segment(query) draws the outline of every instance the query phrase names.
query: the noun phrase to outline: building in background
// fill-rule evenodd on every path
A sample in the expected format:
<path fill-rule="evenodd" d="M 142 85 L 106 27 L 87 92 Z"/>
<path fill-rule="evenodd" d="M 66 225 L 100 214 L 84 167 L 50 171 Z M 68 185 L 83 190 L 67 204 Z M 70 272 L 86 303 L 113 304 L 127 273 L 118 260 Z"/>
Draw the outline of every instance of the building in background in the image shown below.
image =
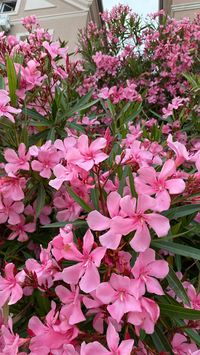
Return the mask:
<path fill-rule="evenodd" d="M 55 39 L 62 38 L 60 39 L 68 41 L 69 50 L 74 50 L 77 42 L 77 37 L 78 29 L 85 27 L 90 20 L 92 20 L 100 26 L 101 25 L 101 21 L 99 13 L 103 11 L 102 2 L 101 0 L 23 0 L 9 1 L 11 0 L 4 1 L 0 0 L 0 22 L 1 30 L 7 30 L 8 34 L 16 35 L 19 38 L 24 39 L 27 34 L 21 24 L 20 20 L 24 17 L 32 15 L 36 16 L 41 26 L 45 28 L 49 29 L 50 33 L 53 33 Z M 10 24 L 10 30 L 8 30 Z"/>
<path fill-rule="evenodd" d="M 168 15 L 169 14 L 171 16 L 177 18 L 175 19 L 180 19 L 184 17 L 188 17 L 192 19 L 194 18 L 197 13 L 200 13 L 200 1 L 190 0 L 160 0 L 160 9 L 164 9 Z"/>

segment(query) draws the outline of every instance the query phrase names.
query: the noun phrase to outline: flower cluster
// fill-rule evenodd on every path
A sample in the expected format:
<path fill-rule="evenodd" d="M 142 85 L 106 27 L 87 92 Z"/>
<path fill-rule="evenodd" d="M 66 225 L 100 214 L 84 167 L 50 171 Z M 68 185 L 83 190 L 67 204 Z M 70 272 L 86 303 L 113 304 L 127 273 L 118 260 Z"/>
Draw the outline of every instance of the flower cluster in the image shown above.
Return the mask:
<path fill-rule="evenodd" d="M 198 63 L 199 34 L 200 30 L 197 19 L 192 23 L 185 19 L 179 22 L 162 17 L 159 24 L 141 25 L 139 17 L 126 6 L 121 5 L 102 15 L 102 29 L 91 23 L 81 37 L 79 50 L 83 58 L 71 61 L 64 42 L 54 42 L 49 32 L 39 26 L 34 15 L 22 20 L 30 34 L 24 43 L 11 36 L 0 35 L 1 88 L 0 93 L 0 228 L 1 232 L 0 247 L 1 262 L 0 279 L 0 355 L 91 355 L 93 351 L 100 355 L 151 355 L 158 354 L 199 355 L 200 301 L 198 272 L 199 268 L 200 176 L 200 145 L 198 115 L 199 78 L 195 71 L 192 77 L 185 73 Z"/>

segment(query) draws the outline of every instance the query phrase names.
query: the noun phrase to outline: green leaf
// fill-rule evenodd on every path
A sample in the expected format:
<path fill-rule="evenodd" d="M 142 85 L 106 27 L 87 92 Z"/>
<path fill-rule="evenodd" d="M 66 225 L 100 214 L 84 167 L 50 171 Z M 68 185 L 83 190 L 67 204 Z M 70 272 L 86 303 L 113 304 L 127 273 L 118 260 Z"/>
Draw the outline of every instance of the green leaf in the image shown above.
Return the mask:
<path fill-rule="evenodd" d="M 171 354 L 173 354 L 172 349 L 168 340 L 161 329 L 157 326 L 155 329 L 154 333 L 151 336 L 152 339 L 156 349 L 159 352 L 167 351 L 168 352 Z"/>
<path fill-rule="evenodd" d="M 68 186 L 67 189 L 67 190 L 70 195 L 74 200 L 75 201 L 82 207 L 84 211 L 89 212 L 93 211 L 92 210 L 92 208 L 83 200 L 74 192 L 72 188 Z"/>
<path fill-rule="evenodd" d="M 92 189 L 90 193 L 91 197 L 91 199 L 96 210 L 99 210 L 99 190 L 97 188 L 93 188 L 95 189 Z"/>
<path fill-rule="evenodd" d="M 73 221 L 59 222 L 57 222 L 40 227 L 43 228 L 62 228 L 66 226 L 67 224 L 71 224 L 76 227 L 83 227 L 87 226 L 87 222 L 83 220 L 77 220 Z"/>
<path fill-rule="evenodd" d="M 35 110 L 33 109 L 23 108 L 22 111 L 25 115 L 34 119 L 34 120 L 38 120 L 42 122 L 43 122 L 44 119 L 45 121 L 45 117 L 44 117 Z"/>
<path fill-rule="evenodd" d="M 36 217 L 37 219 L 41 212 L 41 211 L 43 208 L 45 204 L 46 192 L 44 187 L 42 183 L 40 183 L 38 190 L 38 192 L 36 202 Z"/>
<path fill-rule="evenodd" d="M 193 205 L 189 205 L 177 207 L 170 209 L 162 214 L 164 215 L 171 220 L 172 219 L 176 219 L 190 215 L 196 213 L 200 212 L 200 204 L 191 204 Z"/>
<path fill-rule="evenodd" d="M 2 75 L 0 75 L 0 89 L 4 89 L 3 90 L 5 89 L 5 84 L 4 79 Z"/>
<path fill-rule="evenodd" d="M 130 166 L 128 166 L 128 173 L 130 188 L 132 196 L 133 197 L 137 197 L 137 192 L 136 194 L 135 188 L 133 176 L 133 174 Z"/>
<path fill-rule="evenodd" d="M 11 102 L 13 106 L 16 106 L 17 100 L 16 89 L 17 91 L 17 77 L 15 68 L 13 60 L 7 54 L 6 59 L 6 65 L 7 71 L 8 83 L 9 91 Z"/>
<path fill-rule="evenodd" d="M 120 180 L 120 183 L 118 191 L 121 196 L 123 195 L 123 191 L 126 184 L 126 178 L 128 175 L 128 168 L 130 167 L 126 166 L 124 167 L 126 168 L 124 168 L 122 176 Z"/>
<path fill-rule="evenodd" d="M 159 303 L 160 311 L 161 311 L 161 315 L 167 316 L 170 318 L 180 319 L 185 320 L 183 319 L 192 320 L 200 320 L 200 311 L 195 310 L 191 309 L 185 308 L 184 307 L 171 304 L 165 304 Z"/>
<path fill-rule="evenodd" d="M 184 327 L 184 333 L 185 333 L 189 336 L 191 340 L 195 342 L 196 345 L 200 346 L 200 336 L 195 330 L 188 328 L 187 327 L 186 323 L 179 319 L 176 319 L 176 322 L 179 327 Z"/>
<path fill-rule="evenodd" d="M 177 296 L 186 304 L 190 306 L 190 302 L 187 294 L 182 284 L 176 275 L 176 274 L 171 266 L 169 266 L 169 272 L 167 276 L 167 280 L 168 282 L 170 287 L 172 288 L 176 295 Z"/>
<path fill-rule="evenodd" d="M 187 257 L 192 258 L 196 260 L 200 260 L 200 253 L 199 249 L 198 249 L 188 246 L 176 243 L 171 242 L 167 242 L 160 240 L 156 239 L 158 240 L 154 240 L 151 244 L 154 248 L 163 249 L 175 254 Z"/>

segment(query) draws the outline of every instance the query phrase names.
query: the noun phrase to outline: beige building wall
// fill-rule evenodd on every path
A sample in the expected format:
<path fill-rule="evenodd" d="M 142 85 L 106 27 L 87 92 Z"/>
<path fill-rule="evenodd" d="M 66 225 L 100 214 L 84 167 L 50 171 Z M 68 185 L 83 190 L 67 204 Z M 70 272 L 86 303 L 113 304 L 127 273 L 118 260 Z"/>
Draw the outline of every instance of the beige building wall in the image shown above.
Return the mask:
<path fill-rule="evenodd" d="M 17 0 L 16 9 L 12 12 L 8 12 L 11 24 L 11 29 L 8 34 L 12 34 L 16 35 L 20 38 L 26 35 L 26 31 L 20 22 L 21 18 L 32 15 L 36 16 L 41 26 L 50 30 L 53 35 L 55 40 L 59 38 L 68 41 L 69 50 L 72 51 L 75 49 L 77 42 L 77 37 L 78 29 L 85 27 L 89 20 L 93 20 L 101 27 L 101 22 L 99 14 L 102 10 L 102 4 L 100 0 Z M 0 5 L 2 1 L 0 0 Z"/>
<path fill-rule="evenodd" d="M 171 16 L 177 19 L 180 19 L 184 17 L 188 17 L 191 19 L 192 19 L 197 15 L 195 14 L 200 13 L 200 1 L 190 0 L 160 0 L 160 8 L 162 8 Z"/>

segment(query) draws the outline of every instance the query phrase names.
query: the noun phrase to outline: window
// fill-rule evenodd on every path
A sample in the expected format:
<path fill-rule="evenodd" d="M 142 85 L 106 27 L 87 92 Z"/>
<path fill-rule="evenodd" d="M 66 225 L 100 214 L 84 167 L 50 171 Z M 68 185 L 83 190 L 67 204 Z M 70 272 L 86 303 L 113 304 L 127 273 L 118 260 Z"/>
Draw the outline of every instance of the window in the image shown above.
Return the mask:
<path fill-rule="evenodd" d="M 0 13 L 9 12 L 14 11 L 16 6 L 17 1 L 3 1 L 1 2 L 0 3 Z"/>

